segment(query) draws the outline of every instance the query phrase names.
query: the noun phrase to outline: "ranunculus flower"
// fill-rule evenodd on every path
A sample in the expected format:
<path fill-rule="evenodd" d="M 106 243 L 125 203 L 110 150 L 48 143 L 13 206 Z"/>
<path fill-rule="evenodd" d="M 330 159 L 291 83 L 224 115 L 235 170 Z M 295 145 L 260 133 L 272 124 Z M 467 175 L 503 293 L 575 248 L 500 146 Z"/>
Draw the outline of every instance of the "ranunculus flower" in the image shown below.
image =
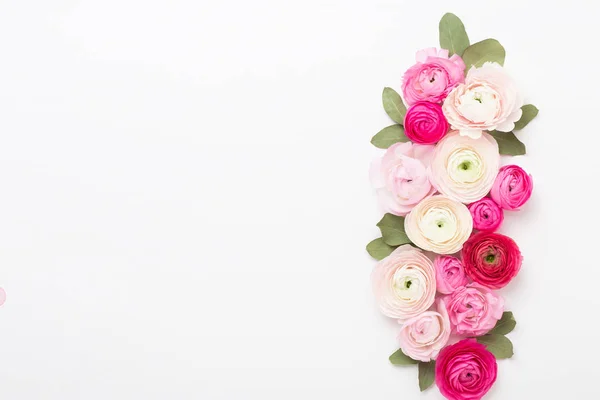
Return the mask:
<path fill-rule="evenodd" d="M 438 302 L 437 312 L 433 311 L 427 311 L 406 321 L 399 332 L 398 339 L 403 353 L 415 360 L 426 362 L 436 359 L 440 351 L 447 343 L 451 332 L 450 323 L 445 305 L 441 299 Z"/>
<path fill-rule="evenodd" d="M 420 248 L 440 254 L 451 254 L 460 250 L 470 235 L 473 227 L 471 215 L 465 205 L 441 195 L 436 195 L 423 200 L 405 217 L 405 231 L 410 240 Z"/>
<path fill-rule="evenodd" d="M 434 265 L 436 272 L 436 276 L 437 292 L 444 294 L 449 294 L 455 291 L 455 290 L 468 284 L 468 279 L 464 271 L 462 263 L 458 258 L 450 256 L 438 256 L 434 261 Z"/>
<path fill-rule="evenodd" d="M 420 101 L 427 101 L 437 103 L 442 102 L 446 97 L 450 91 L 460 83 L 464 82 L 464 75 L 465 65 L 462 59 L 456 54 L 449 58 L 449 51 L 444 49 L 429 48 L 418 51 L 416 55 L 416 64 L 406 71 L 403 77 L 403 83 L 402 88 L 405 102 L 408 106 Z"/>
<path fill-rule="evenodd" d="M 480 200 L 488 194 L 497 176 L 500 164 L 500 156 L 497 142 L 489 134 L 485 133 L 477 139 L 461 136 L 455 131 L 446 135 L 436 146 L 430 168 L 431 182 L 439 192 L 455 200 L 468 204 Z"/>
<path fill-rule="evenodd" d="M 405 134 L 412 142 L 423 144 L 433 144 L 439 141 L 449 130 L 449 125 L 445 118 L 440 105 L 435 103 L 427 102 L 417 102 L 408 109 L 404 121 Z"/>
<path fill-rule="evenodd" d="M 498 289 L 507 285 L 517 274 L 520 270 L 522 263 L 522 256 L 519 248 L 515 242 L 510 238 L 502 234 L 487 232 L 478 232 L 469 239 L 464 245 L 462 251 L 462 257 L 465 273 L 475 282 L 492 289 Z"/>
<path fill-rule="evenodd" d="M 527 174 L 522 168 L 516 165 L 508 165 L 500 168 L 497 176 L 490 193 L 491 197 L 499 204 L 501 208 L 508 210 L 517 210 L 529 200 L 533 189 L 533 181 L 531 175 Z"/>
<path fill-rule="evenodd" d="M 475 283 L 463 287 L 458 289 L 450 295 L 443 297 L 446 304 L 453 332 L 461 335 L 476 336 L 480 336 L 490 331 L 502 316 L 504 309 L 504 299 L 487 288 Z"/>
<path fill-rule="evenodd" d="M 443 110 L 446 117 L 453 129 L 459 130 L 461 135 L 479 138 L 484 130 L 490 131 L 495 130 L 503 132 L 508 132 L 514 129 L 516 121 L 520 119 L 522 115 L 523 98 L 518 91 L 515 84 L 503 67 L 498 64 L 488 62 L 477 68 L 471 68 L 466 76 L 465 83 L 458 86 L 449 93 L 443 104 Z"/>
<path fill-rule="evenodd" d="M 474 228 L 481 231 L 492 232 L 498 229 L 504 220 L 504 215 L 502 210 L 494 200 L 487 197 L 469 205 L 468 208 L 472 216 Z"/>
<path fill-rule="evenodd" d="M 409 245 L 404 245 L 399 247 L 375 266 L 371 276 L 373 291 L 382 313 L 389 317 L 398 319 L 402 321 L 412 318 L 428 310 L 435 300 L 436 287 L 435 278 L 435 272 L 432 261 L 421 251 Z"/>
<path fill-rule="evenodd" d="M 493 354 L 482 344 L 473 339 L 466 339 L 447 347 L 442 350 L 436 362 L 435 373 L 435 381 L 442 395 L 451 400 L 479 400 L 488 392 L 495 382 L 497 377 L 497 362 Z"/>
<path fill-rule="evenodd" d="M 434 193 L 435 189 L 430 183 L 427 170 L 434 147 L 408 143 L 397 143 L 389 147 L 382 158 L 374 161 L 371 166 L 371 181 L 377 192 L 382 208 L 387 212 L 401 216 L 405 215 L 424 198 Z"/>

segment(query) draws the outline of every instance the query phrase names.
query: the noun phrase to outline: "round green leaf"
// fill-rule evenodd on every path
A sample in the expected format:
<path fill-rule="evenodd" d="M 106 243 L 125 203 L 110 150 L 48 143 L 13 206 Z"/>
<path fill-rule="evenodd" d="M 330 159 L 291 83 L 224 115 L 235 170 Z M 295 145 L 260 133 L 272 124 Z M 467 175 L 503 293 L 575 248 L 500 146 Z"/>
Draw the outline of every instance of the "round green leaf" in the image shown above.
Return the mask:
<path fill-rule="evenodd" d="M 505 55 L 505 50 L 501 44 L 495 39 L 486 39 L 469 46 L 464 52 L 462 57 L 466 67 L 466 72 L 473 66 L 478 67 L 482 66 L 485 62 L 495 62 L 501 65 L 504 65 Z"/>
<path fill-rule="evenodd" d="M 477 338 L 477 342 L 484 344 L 491 353 L 498 359 L 504 359 L 512 357 L 514 353 L 513 349 L 513 345 L 511 341 L 506 337 L 502 335 L 494 334 L 488 334 Z"/>
<path fill-rule="evenodd" d="M 403 125 L 405 116 L 407 111 L 406 107 L 403 102 L 399 94 L 392 88 L 387 87 L 383 89 L 382 97 L 383 105 L 386 112 L 394 122 Z"/>
<path fill-rule="evenodd" d="M 532 120 L 536 117 L 539 111 L 534 105 L 528 104 L 521 107 L 523 113 L 521 118 L 515 124 L 514 130 L 518 130 L 522 129 Z"/>
<path fill-rule="evenodd" d="M 371 139 L 371 143 L 376 147 L 382 149 L 387 149 L 393 144 L 400 142 L 405 142 L 409 141 L 405 134 L 404 129 L 400 124 L 395 124 L 385 128 L 380 131 Z"/>
<path fill-rule="evenodd" d="M 499 148 L 499 153 L 503 155 L 509 155 L 513 156 L 522 155 L 526 154 L 526 148 L 525 144 L 518 139 L 513 132 L 506 132 L 492 131 L 488 133 L 497 141 Z"/>
<path fill-rule="evenodd" d="M 377 224 L 381 231 L 384 242 L 391 246 L 398 246 L 404 244 L 411 243 L 411 242 L 406 233 L 404 227 L 404 217 L 398 216 L 392 214 L 386 213 L 383 217 Z"/>
<path fill-rule="evenodd" d="M 391 254 L 396 247 L 390 246 L 383 241 L 383 238 L 377 238 L 369 243 L 366 247 L 367 252 L 374 258 L 377 260 L 381 260 Z"/>
<path fill-rule="evenodd" d="M 441 48 L 449 50 L 449 55 L 457 54 L 461 57 L 465 49 L 471 45 L 463 23 L 457 16 L 451 13 L 446 13 L 439 22 L 439 39 Z"/>
<path fill-rule="evenodd" d="M 407 365 L 416 364 L 419 362 L 412 359 L 404 354 L 401 349 L 400 349 L 395 352 L 389 357 L 390 362 L 395 365 Z"/>
<path fill-rule="evenodd" d="M 430 362 L 419 362 L 418 369 L 419 385 L 421 393 L 422 392 L 430 387 L 433 383 L 435 379 L 435 360 Z"/>
<path fill-rule="evenodd" d="M 496 334 L 505 335 L 509 333 L 514 329 L 516 325 L 516 321 L 512 312 L 506 311 L 498 321 L 495 326 L 489 333 Z"/>

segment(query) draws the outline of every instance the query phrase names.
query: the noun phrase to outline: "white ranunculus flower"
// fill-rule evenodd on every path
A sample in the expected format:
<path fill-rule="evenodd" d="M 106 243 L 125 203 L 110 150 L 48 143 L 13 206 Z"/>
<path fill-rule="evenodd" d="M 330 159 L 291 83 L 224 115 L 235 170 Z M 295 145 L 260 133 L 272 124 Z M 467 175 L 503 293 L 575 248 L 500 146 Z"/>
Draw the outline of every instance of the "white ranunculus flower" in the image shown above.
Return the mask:
<path fill-rule="evenodd" d="M 402 321 L 412 318 L 428 310 L 435 300 L 436 286 L 434 264 L 422 251 L 410 245 L 404 245 L 399 247 L 375 266 L 371 277 L 373 290 L 382 313 L 387 316 Z"/>
<path fill-rule="evenodd" d="M 440 254 L 452 254 L 458 252 L 471 235 L 473 224 L 471 214 L 465 205 L 442 195 L 437 195 L 425 199 L 416 206 L 407 216 L 405 220 L 405 231 L 411 241 L 420 248 Z"/>
<path fill-rule="evenodd" d="M 523 99 L 514 82 L 503 67 L 496 63 L 487 62 L 478 68 L 473 67 L 468 71 L 464 84 L 460 84 L 450 92 L 443 104 L 443 112 L 452 128 L 458 130 L 461 135 L 479 139 L 483 130 L 496 130 L 506 132 L 513 130 L 517 121 L 521 118 L 522 114 Z"/>
<path fill-rule="evenodd" d="M 430 180 L 440 193 L 448 197 L 466 204 L 470 204 L 483 198 L 490 192 L 500 167 L 500 156 L 497 141 L 486 132 L 476 139 L 460 135 L 455 130 L 444 137 L 436 146 L 430 168 Z"/>

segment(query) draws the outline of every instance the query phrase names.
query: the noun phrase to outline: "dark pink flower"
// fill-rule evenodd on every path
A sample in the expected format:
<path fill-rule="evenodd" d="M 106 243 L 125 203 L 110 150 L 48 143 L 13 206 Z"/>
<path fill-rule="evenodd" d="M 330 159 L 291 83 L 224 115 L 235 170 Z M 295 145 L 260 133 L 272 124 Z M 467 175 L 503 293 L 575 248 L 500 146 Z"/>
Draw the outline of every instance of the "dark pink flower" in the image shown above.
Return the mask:
<path fill-rule="evenodd" d="M 504 215 L 502 210 L 495 201 L 490 198 L 484 198 L 471 204 L 468 207 L 473 219 L 473 224 L 474 228 L 481 231 L 492 232 L 498 229 L 504 220 Z"/>
<path fill-rule="evenodd" d="M 501 168 L 491 189 L 490 195 L 495 202 L 502 208 L 506 210 L 517 210 L 528 201 L 532 193 L 533 187 L 533 181 L 531 175 L 527 174 L 522 168 L 516 165 L 508 165 Z"/>
<path fill-rule="evenodd" d="M 421 144 L 433 144 L 439 141 L 449 130 L 449 125 L 445 117 L 439 104 L 427 102 L 418 102 L 409 108 L 404 120 L 404 125 L 406 136 L 413 142 Z"/>

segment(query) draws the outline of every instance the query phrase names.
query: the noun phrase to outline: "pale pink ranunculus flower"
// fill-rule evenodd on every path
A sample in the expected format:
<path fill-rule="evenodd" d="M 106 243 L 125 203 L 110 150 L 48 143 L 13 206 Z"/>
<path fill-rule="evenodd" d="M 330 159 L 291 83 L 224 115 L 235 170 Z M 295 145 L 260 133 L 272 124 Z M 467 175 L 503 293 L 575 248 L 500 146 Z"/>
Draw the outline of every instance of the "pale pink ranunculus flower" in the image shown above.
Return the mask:
<path fill-rule="evenodd" d="M 434 265 L 431 260 L 419 249 L 407 244 L 399 247 L 375 266 L 371 275 L 372 288 L 381 312 L 388 317 L 397 319 L 401 322 L 417 316 L 428 310 L 435 300 L 436 286 Z"/>
<path fill-rule="evenodd" d="M 502 317 L 504 309 L 504 299 L 489 289 L 476 283 L 473 283 L 464 287 L 458 289 L 444 298 L 453 332 L 460 335 L 477 336 L 483 335 L 490 331 L 496 324 L 498 320 Z"/>
<path fill-rule="evenodd" d="M 451 90 L 460 83 L 464 82 L 464 75 L 465 65 L 461 57 L 455 54 L 450 57 L 447 49 L 426 48 L 417 52 L 416 57 L 417 63 L 406 71 L 403 77 L 402 88 L 405 102 L 409 106 L 420 101 L 426 101 L 434 103 L 439 103 L 443 101 Z"/>
<path fill-rule="evenodd" d="M 398 340 L 403 353 L 413 359 L 418 361 L 427 362 L 436 359 L 440 351 L 447 343 L 449 339 L 451 331 L 450 323 L 446 307 L 442 299 L 438 299 L 437 311 L 427 311 L 404 322 L 398 336 Z"/>
<path fill-rule="evenodd" d="M 372 184 L 376 190 L 381 205 L 385 212 L 401 216 L 405 215 L 424 198 L 433 194 L 435 190 L 429 180 L 428 167 L 435 146 L 429 145 L 420 145 L 407 142 L 405 143 L 397 143 L 389 147 L 381 159 L 377 159 L 372 163 L 370 174 Z"/>
<path fill-rule="evenodd" d="M 462 203 L 469 204 L 481 199 L 489 193 L 496 178 L 500 165 L 500 157 L 498 145 L 495 139 L 486 132 L 476 139 L 466 136 L 462 136 L 455 131 L 447 134 L 436 146 L 430 167 L 430 178 L 432 183 L 438 191 L 446 196 Z"/>
<path fill-rule="evenodd" d="M 479 138 L 484 130 L 489 131 L 495 130 L 503 132 L 508 132 L 514 129 L 516 123 L 522 116 L 523 99 L 514 82 L 501 65 L 488 62 L 478 68 L 474 67 L 468 71 L 464 84 L 460 84 L 449 93 L 443 104 L 443 111 L 452 128 L 459 131 L 461 135 Z"/>

